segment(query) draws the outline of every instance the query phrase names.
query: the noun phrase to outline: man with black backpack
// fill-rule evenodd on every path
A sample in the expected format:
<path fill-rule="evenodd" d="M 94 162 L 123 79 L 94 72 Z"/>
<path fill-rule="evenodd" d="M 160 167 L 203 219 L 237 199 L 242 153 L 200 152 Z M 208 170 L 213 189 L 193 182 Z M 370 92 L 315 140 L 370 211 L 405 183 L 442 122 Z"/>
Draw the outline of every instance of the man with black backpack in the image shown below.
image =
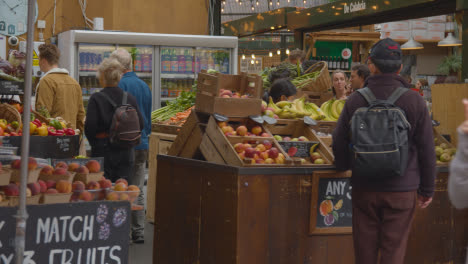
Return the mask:
<path fill-rule="evenodd" d="M 398 43 L 388 38 L 379 41 L 373 46 L 367 63 L 371 74 L 365 83 L 365 88 L 359 90 L 348 98 L 333 134 L 333 149 L 337 170 L 352 170 L 353 237 L 356 263 L 363 264 L 377 264 L 380 252 L 380 264 L 393 263 L 403 263 L 411 225 L 417 203 L 423 209 L 431 203 L 435 184 L 436 162 L 431 119 L 423 99 L 419 94 L 408 89 L 408 83 L 398 75 L 402 67 L 402 52 Z"/>

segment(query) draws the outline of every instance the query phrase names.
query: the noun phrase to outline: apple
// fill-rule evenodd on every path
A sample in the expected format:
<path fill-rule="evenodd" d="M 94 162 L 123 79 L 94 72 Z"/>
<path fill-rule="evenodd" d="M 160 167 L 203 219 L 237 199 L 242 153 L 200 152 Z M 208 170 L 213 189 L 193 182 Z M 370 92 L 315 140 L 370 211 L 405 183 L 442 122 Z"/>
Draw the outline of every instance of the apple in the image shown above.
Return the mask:
<path fill-rule="evenodd" d="M 40 185 L 40 191 L 41 193 L 45 193 L 47 189 L 47 184 L 42 180 L 38 180 L 38 184 Z"/>
<path fill-rule="evenodd" d="M 247 133 L 248 132 L 247 127 L 243 126 L 239 126 L 236 130 L 237 135 L 241 136 L 245 136 Z"/>
<path fill-rule="evenodd" d="M 235 149 L 237 153 L 240 153 L 244 151 L 245 149 L 244 144 L 242 143 L 238 143 L 234 145 L 234 149 Z"/>
<path fill-rule="evenodd" d="M 245 151 L 243 151 L 243 152 L 238 154 L 241 160 L 244 160 L 245 158 Z"/>
<path fill-rule="evenodd" d="M 264 132 L 264 133 L 261 134 L 261 137 L 270 137 L 270 135 L 269 134 Z"/>
<path fill-rule="evenodd" d="M 230 126 L 225 126 L 221 128 L 224 134 L 229 132 L 233 132 L 235 130 Z"/>
<path fill-rule="evenodd" d="M 21 160 L 19 159 L 15 160 L 13 160 L 11 164 L 11 168 L 14 169 L 15 169 L 19 170 L 21 165 Z"/>
<path fill-rule="evenodd" d="M 263 144 L 259 144 L 256 146 L 256 150 L 260 152 L 264 152 L 266 149 L 266 148 Z"/>
<path fill-rule="evenodd" d="M 263 164 L 266 162 L 262 159 L 255 159 L 255 163 L 258 164 Z"/>
<path fill-rule="evenodd" d="M 245 151 L 245 157 L 251 158 L 255 158 L 254 157 L 256 154 L 256 150 L 254 148 L 248 147 L 250 148 L 246 148 Z"/>
<path fill-rule="evenodd" d="M 260 126 L 256 126 L 252 128 L 251 131 L 253 134 L 257 135 L 257 136 L 261 134 L 263 130 L 262 129 Z"/>
<path fill-rule="evenodd" d="M 298 138 L 295 138 L 291 139 L 291 141 L 299 141 L 299 139 Z"/>
<path fill-rule="evenodd" d="M 269 158 L 269 156 L 268 152 L 264 151 L 266 152 L 261 152 L 259 156 L 260 156 L 261 159 L 265 160 Z"/>
<path fill-rule="evenodd" d="M 227 126 L 227 122 L 218 122 L 217 125 L 218 123 L 218 127 L 222 128 L 226 126 Z"/>
<path fill-rule="evenodd" d="M 3 187 L 3 190 L 6 196 L 19 196 L 19 189 L 17 185 L 13 183 L 8 184 L 8 185 Z"/>
<path fill-rule="evenodd" d="M 39 183 L 35 182 L 36 183 L 28 183 L 27 186 L 31 191 L 32 196 L 33 195 L 37 195 L 41 193 L 41 185 L 40 187 Z"/>
<path fill-rule="evenodd" d="M 283 141 L 291 141 L 291 138 L 289 137 L 285 137 L 284 136 Z"/>
<path fill-rule="evenodd" d="M 279 150 L 277 148 L 273 147 L 269 150 L 268 149 L 268 154 L 270 158 L 274 159 L 278 157 L 279 155 Z"/>
<path fill-rule="evenodd" d="M 265 112 L 265 116 L 266 115 L 270 117 L 274 118 L 274 112 L 270 110 L 266 110 Z"/>
<path fill-rule="evenodd" d="M 320 159 L 321 157 L 320 153 L 316 152 L 314 152 L 310 154 L 310 157 L 312 161 L 315 161 L 316 159 Z"/>
<path fill-rule="evenodd" d="M 237 94 L 235 94 L 231 97 L 234 98 L 242 98 Z"/>
<path fill-rule="evenodd" d="M 265 159 L 265 164 L 274 164 L 275 163 L 274 159 L 270 158 L 266 158 L 268 159 Z"/>
<path fill-rule="evenodd" d="M 56 185 L 56 182 L 52 180 L 47 180 L 46 183 L 47 189 L 53 189 L 51 188 L 55 189 Z"/>
<path fill-rule="evenodd" d="M 261 143 L 264 145 L 267 151 L 268 150 L 272 148 L 272 144 L 271 141 L 265 140 Z"/>
<path fill-rule="evenodd" d="M 266 102 L 262 100 L 262 112 L 268 111 L 267 110 L 268 106 Z"/>
<path fill-rule="evenodd" d="M 252 148 L 252 145 L 248 143 L 245 143 L 244 146 L 244 150 L 248 148 Z"/>
<path fill-rule="evenodd" d="M 276 110 L 271 107 L 267 107 L 266 111 L 267 109 L 267 111 L 276 112 L 274 111 Z"/>
<path fill-rule="evenodd" d="M 297 139 L 300 141 L 309 141 L 305 136 L 301 136 Z"/>
<path fill-rule="evenodd" d="M 281 136 L 277 135 L 275 135 L 274 138 L 278 141 L 283 141 L 283 138 Z"/>
<path fill-rule="evenodd" d="M 325 163 L 323 159 L 319 158 L 320 159 L 316 159 L 314 162 L 314 164 L 324 164 Z"/>

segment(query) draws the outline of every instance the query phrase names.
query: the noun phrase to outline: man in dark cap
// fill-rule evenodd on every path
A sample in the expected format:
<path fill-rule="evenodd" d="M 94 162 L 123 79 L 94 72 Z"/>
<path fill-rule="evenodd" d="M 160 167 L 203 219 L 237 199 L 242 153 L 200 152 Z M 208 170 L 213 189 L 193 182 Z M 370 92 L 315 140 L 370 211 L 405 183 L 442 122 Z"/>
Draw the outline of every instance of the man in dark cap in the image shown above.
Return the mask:
<path fill-rule="evenodd" d="M 405 88 L 401 96 L 394 102 L 394 106 L 400 108 L 409 124 L 407 135 L 407 165 L 397 176 L 375 175 L 365 175 L 357 173 L 356 167 L 360 165 L 354 161 L 359 153 L 353 149 L 350 122 L 356 110 L 362 107 L 368 107 L 369 103 L 360 92 L 354 93 L 348 98 L 333 134 L 333 150 L 335 157 L 335 163 L 337 170 L 354 170 L 351 177 L 352 191 L 353 221 L 353 235 L 355 255 L 355 263 L 364 264 L 391 264 L 403 263 L 409 234 L 416 205 L 425 208 L 431 203 L 434 191 L 436 168 L 434 144 L 431 119 L 424 100 L 418 93 Z M 402 52 L 398 43 L 388 38 L 379 41 L 372 47 L 370 56 L 367 62 L 371 75 L 366 79 L 364 87 L 368 87 L 377 100 L 387 100 L 400 87 L 409 87 L 408 83 L 398 75 L 402 68 Z M 370 130 L 365 126 L 372 127 L 373 124 L 361 124 L 363 130 Z M 392 159 L 382 161 L 392 163 Z"/>

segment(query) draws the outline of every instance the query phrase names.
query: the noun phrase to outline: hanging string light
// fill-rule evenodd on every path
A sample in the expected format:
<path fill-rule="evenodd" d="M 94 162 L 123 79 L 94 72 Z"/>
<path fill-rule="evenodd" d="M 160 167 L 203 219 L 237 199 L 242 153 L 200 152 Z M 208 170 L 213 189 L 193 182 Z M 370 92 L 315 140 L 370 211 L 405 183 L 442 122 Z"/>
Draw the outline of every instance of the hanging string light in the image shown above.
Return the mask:
<path fill-rule="evenodd" d="M 251 64 L 254 64 L 255 63 L 254 60 L 251 60 Z"/>
<path fill-rule="evenodd" d="M 253 54 L 251 55 L 252 59 L 255 59 L 255 54 Z"/>
<path fill-rule="evenodd" d="M 239 5 L 242 5 L 242 1 L 239 1 Z"/>
<path fill-rule="evenodd" d="M 269 55 L 270 58 L 271 56 L 272 58 L 273 54 L 270 50 Z"/>
<path fill-rule="evenodd" d="M 255 9 L 254 5 L 253 4 L 252 2 L 251 9 L 253 12 Z"/>
<path fill-rule="evenodd" d="M 288 54 L 290 54 L 290 50 L 288 49 L 286 49 L 286 54 L 290 55 Z"/>
<path fill-rule="evenodd" d="M 306 0 L 303 1 L 304 5 L 306 4 Z"/>
<path fill-rule="evenodd" d="M 270 0 L 269 4 L 272 5 L 273 5 L 273 4 L 272 0 Z"/>
<path fill-rule="evenodd" d="M 290 3 L 290 0 L 288 0 L 288 3 Z"/>
<path fill-rule="evenodd" d="M 246 56 L 245 58 L 245 54 L 242 55 L 242 60 L 245 60 Z"/>
<path fill-rule="evenodd" d="M 223 9 L 222 7 L 221 12 L 224 12 L 224 8 Z"/>
<path fill-rule="evenodd" d="M 257 0 L 256 3 L 257 6 L 259 6 L 259 1 Z"/>
<path fill-rule="evenodd" d="M 277 51 L 277 55 L 280 55 L 281 54 L 281 50 L 279 48 Z"/>
<path fill-rule="evenodd" d="M 280 0 L 277 1 L 277 6 L 281 5 L 280 4 Z"/>

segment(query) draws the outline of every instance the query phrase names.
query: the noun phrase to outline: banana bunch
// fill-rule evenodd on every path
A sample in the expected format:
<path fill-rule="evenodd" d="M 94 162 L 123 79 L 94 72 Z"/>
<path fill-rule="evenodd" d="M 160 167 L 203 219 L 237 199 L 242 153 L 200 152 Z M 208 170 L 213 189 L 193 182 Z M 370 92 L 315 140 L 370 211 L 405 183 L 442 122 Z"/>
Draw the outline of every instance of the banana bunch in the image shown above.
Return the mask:
<path fill-rule="evenodd" d="M 338 121 L 340 115 L 345 103 L 345 100 L 341 100 L 331 99 L 322 104 L 320 108 L 326 117 L 322 120 L 325 121 Z"/>
<path fill-rule="evenodd" d="M 308 116 L 316 120 L 320 120 L 326 118 L 326 117 L 322 112 L 318 106 L 313 103 L 306 102 L 304 97 L 296 99 L 292 102 L 286 101 L 281 101 L 274 104 L 271 98 L 267 107 L 273 109 L 274 114 L 278 115 L 279 118 L 284 119 L 290 119 L 303 118 L 304 116 Z"/>

